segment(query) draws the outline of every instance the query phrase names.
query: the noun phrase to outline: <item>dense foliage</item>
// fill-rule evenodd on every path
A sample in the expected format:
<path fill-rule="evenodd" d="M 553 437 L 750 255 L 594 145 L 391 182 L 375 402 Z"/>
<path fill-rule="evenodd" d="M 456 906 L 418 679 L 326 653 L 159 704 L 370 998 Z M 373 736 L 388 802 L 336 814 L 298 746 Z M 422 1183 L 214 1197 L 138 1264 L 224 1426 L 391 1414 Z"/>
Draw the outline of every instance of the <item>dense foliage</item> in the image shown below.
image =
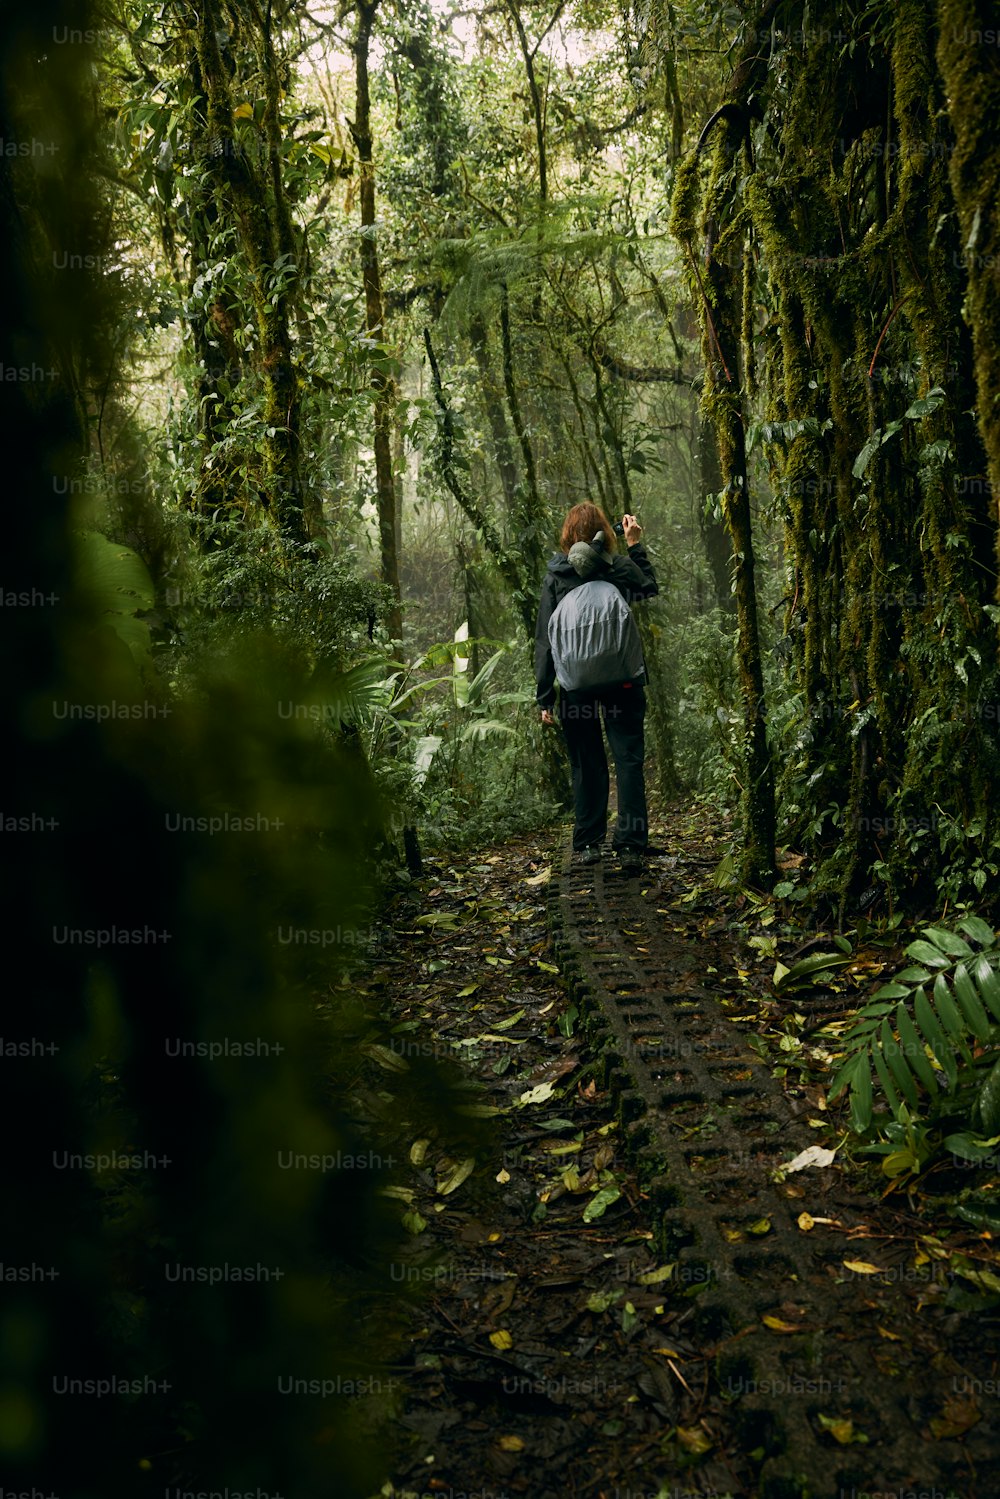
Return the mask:
<path fill-rule="evenodd" d="M 69 861 L 105 871 L 92 885 L 48 879 L 45 840 L 32 838 L 10 910 L 54 1045 L 52 1105 L 13 1178 L 11 1263 L 34 1264 L 52 1225 L 31 1218 L 30 1179 L 56 1151 L 188 1153 L 184 1173 L 59 1176 L 55 1198 L 75 1281 L 28 1297 L 6 1329 L 24 1399 L 0 1410 L 0 1448 L 18 1470 L 58 1438 L 63 1492 L 135 1492 L 102 1451 L 136 1462 L 182 1432 L 233 1487 L 279 1487 L 293 1451 L 307 1482 L 364 1488 L 364 1471 L 302 1405 L 269 1422 L 270 1471 L 240 1466 L 234 1421 L 255 1418 L 263 1378 L 244 1328 L 281 1322 L 271 1353 L 307 1375 L 325 1359 L 353 1368 L 348 1304 L 311 1294 L 335 1265 L 353 1296 L 364 1244 L 389 1241 L 373 1175 L 352 1200 L 340 1180 L 242 1173 L 278 1129 L 301 1154 L 346 1150 L 385 1122 L 353 1104 L 352 1050 L 329 1041 L 363 1027 L 312 946 L 275 942 L 276 929 L 330 932 L 336 958 L 367 919 L 377 880 L 419 868 L 422 848 L 541 827 L 566 805 L 566 760 L 535 712 L 529 659 L 539 585 L 567 506 L 584 499 L 641 517 L 662 592 L 637 610 L 648 666 L 656 789 L 740 806 L 733 879 L 827 917 L 883 907 L 966 921 L 943 945 L 864 1018 L 846 1058 L 858 1129 L 873 1125 L 872 1066 L 898 1130 L 942 1092 L 949 1122 L 996 1128 L 994 919 L 1000 866 L 996 504 L 999 487 L 996 70 L 984 2 L 880 0 L 866 6 L 514 0 L 468 5 L 368 0 L 310 9 L 287 0 L 120 0 L 115 8 L 42 0 L 3 25 L 4 403 L 24 446 L 8 512 L 18 594 L 56 596 L 63 606 L 20 611 L 5 710 L 18 751 L 15 816 L 52 818 Z M 86 1304 L 94 1365 L 149 1375 L 180 1359 L 191 1380 L 150 1417 L 44 1402 L 40 1372 L 69 1359 L 65 1311 Z M 198 1264 L 243 1254 L 252 1242 L 290 1281 L 164 1303 L 146 1295 L 164 1255 Z M 285 1049 L 268 1068 L 192 1058 L 178 1125 L 178 1067 L 163 1056 L 164 1019 L 190 1041 L 258 1031 Z M 50 932 L 115 928 L 167 931 L 163 953 L 54 943 Z M 24 1068 L 3 1098 L 14 1138 L 35 1086 Z M 248 1349 L 242 1385 L 216 1383 L 234 1342 Z M 258 834 L 213 839 L 216 818 L 257 820 Z M 99 1450 L 84 1480 L 73 1466 L 86 1436 Z M 966 936 L 983 948 L 970 978 Z"/>

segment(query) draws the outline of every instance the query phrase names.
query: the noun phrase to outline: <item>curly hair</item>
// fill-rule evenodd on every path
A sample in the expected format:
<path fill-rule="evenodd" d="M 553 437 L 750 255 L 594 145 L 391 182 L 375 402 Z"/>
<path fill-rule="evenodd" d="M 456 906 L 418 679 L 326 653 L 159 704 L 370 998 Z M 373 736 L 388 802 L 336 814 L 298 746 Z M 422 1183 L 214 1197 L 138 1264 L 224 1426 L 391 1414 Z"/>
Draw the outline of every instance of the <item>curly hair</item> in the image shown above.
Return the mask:
<path fill-rule="evenodd" d="M 560 545 L 563 552 L 567 554 L 574 543 L 581 541 L 590 542 L 598 530 L 603 531 L 605 536 L 605 552 L 608 556 L 616 551 L 616 537 L 610 523 L 600 508 L 592 503 L 581 503 L 571 508 L 565 517 L 560 538 Z"/>

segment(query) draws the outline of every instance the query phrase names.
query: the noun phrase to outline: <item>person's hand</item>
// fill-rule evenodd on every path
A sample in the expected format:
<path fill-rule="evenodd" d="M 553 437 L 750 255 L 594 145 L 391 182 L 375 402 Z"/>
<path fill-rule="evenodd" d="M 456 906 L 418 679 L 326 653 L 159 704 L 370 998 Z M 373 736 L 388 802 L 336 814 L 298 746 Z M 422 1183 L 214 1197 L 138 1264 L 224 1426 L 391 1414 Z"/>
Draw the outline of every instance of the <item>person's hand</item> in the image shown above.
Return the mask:
<path fill-rule="evenodd" d="M 556 722 L 555 716 L 550 709 L 543 709 L 541 712 L 541 720 L 544 726 L 554 726 Z"/>
<path fill-rule="evenodd" d="M 627 514 L 622 517 L 622 524 L 624 528 L 625 539 L 628 546 L 632 546 L 638 542 L 642 534 L 642 529 L 634 515 Z"/>

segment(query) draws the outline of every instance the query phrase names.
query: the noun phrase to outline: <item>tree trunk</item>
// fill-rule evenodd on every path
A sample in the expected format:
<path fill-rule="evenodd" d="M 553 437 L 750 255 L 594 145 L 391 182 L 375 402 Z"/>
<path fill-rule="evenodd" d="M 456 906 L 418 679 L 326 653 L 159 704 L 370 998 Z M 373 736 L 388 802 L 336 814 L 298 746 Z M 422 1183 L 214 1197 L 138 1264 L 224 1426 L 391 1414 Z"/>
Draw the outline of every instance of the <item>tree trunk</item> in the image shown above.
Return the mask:
<path fill-rule="evenodd" d="M 470 320 L 469 335 L 480 376 L 483 407 L 489 424 L 495 460 L 500 477 L 507 514 L 514 515 L 516 508 L 517 469 L 500 398 L 500 388 L 494 376 L 490 361 L 487 329 L 481 314 L 477 311 Z"/>
<path fill-rule="evenodd" d="M 217 0 L 206 0 L 200 11 L 197 34 L 198 63 L 207 102 L 207 164 L 220 207 L 232 205 L 238 239 L 250 272 L 259 349 L 255 361 L 263 386 L 264 501 L 286 543 L 304 544 L 307 539 L 301 501 L 302 490 L 299 465 L 299 432 L 300 400 L 288 318 L 289 292 L 274 294 L 271 283 L 280 239 L 266 177 L 237 138 L 229 80 L 220 52 L 219 38 L 227 31 Z"/>
<path fill-rule="evenodd" d="M 731 227 L 740 214 L 734 182 L 739 170 L 736 157 L 745 139 L 742 122 L 727 115 L 715 117 L 716 140 L 711 176 L 703 203 L 702 222 L 707 236 L 704 278 L 699 271 L 692 242 L 691 203 L 700 193 L 698 149 L 678 173 L 673 222 L 690 255 L 701 294 L 700 311 L 706 376 L 703 409 L 714 427 L 723 484 L 723 517 L 732 542 L 737 623 L 737 666 L 743 709 L 743 746 L 744 757 L 742 881 L 769 886 L 775 876 L 775 801 L 773 768 L 767 738 L 763 678 L 757 612 L 754 556 L 745 439 L 746 418 L 741 371 L 740 331 L 743 323 L 743 277 L 749 273 L 744 233 Z M 716 244 L 720 224 L 726 225 L 724 243 Z"/>
<path fill-rule="evenodd" d="M 1000 104 L 1000 76 L 995 49 L 986 46 L 986 37 L 996 37 L 996 10 L 992 0 L 939 0 L 937 57 L 955 139 L 950 158 L 951 185 L 959 221 L 963 263 L 969 280 L 964 312 L 972 337 L 978 398 L 977 409 L 987 460 L 987 473 L 981 476 L 995 525 L 1000 492 L 1000 220 L 996 186 L 1000 178 L 1000 136 L 996 130 Z"/>
<path fill-rule="evenodd" d="M 726 614 L 732 614 L 735 607 L 730 570 L 732 551 L 724 523 L 706 514 L 706 501 L 709 495 L 717 496 L 723 488 L 723 482 L 714 427 L 701 413 L 698 432 L 699 497 L 698 520 L 707 562 L 713 582 L 716 606 Z"/>
<path fill-rule="evenodd" d="M 356 118 L 350 129 L 358 151 L 361 228 L 361 258 L 368 335 L 380 343 L 370 378 L 375 395 L 374 418 L 374 443 L 381 574 L 382 581 L 391 589 L 396 602 L 386 618 L 390 637 L 401 641 L 403 632 L 397 542 L 397 504 L 392 455 L 392 439 L 396 400 L 395 382 L 380 366 L 386 361 L 384 311 L 376 235 L 375 188 L 370 111 L 369 56 L 372 28 L 378 0 L 364 0 L 358 7 L 358 28 L 354 47 L 356 66 Z"/>

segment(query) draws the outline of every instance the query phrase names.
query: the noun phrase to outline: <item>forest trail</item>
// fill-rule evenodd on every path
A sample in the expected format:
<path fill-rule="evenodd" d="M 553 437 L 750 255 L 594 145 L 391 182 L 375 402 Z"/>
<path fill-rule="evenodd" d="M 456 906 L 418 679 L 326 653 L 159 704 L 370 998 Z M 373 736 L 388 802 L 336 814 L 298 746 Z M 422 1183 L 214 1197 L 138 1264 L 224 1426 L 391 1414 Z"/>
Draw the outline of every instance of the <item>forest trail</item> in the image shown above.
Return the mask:
<path fill-rule="evenodd" d="M 552 975 L 541 924 L 545 869 L 526 863 L 523 843 L 456 862 L 427 892 L 439 905 L 416 922 L 395 962 L 410 972 L 412 1001 L 392 1004 L 404 1038 L 418 1012 L 440 1055 L 461 1055 L 486 1092 L 495 1154 L 450 1192 L 455 1163 L 428 1150 L 411 1183 L 413 1206 L 425 1222 L 404 1275 L 433 1291 L 417 1301 L 395 1424 L 410 1433 L 411 1451 L 389 1492 L 672 1499 L 731 1495 L 844 1499 L 912 1493 L 982 1499 L 995 1494 L 1000 1448 L 991 1355 L 977 1343 L 976 1322 L 943 1305 L 948 1278 L 937 1264 L 927 1224 L 893 1201 L 853 1189 L 838 1162 L 775 1177 L 776 1169 L 816 1143 L 821 1090 L 792 1076 L 780 1083 L 747 1038 L 761 1026 L 768 999 L 747 989 L 747 950 L 730 893 L 710 884 L 727 840 L 704 813 L 653 832 L 670 852 L 651 860 L 648 878 L 626 880 L 613 864 L 575 866 L 559 843 L 548 884 L 550 925 L 560 976 Z M 817 1026 L 845 997 L 820 989 L 794 1006 Z M 432 984 L 416 958 L 433 931 Z"/>

